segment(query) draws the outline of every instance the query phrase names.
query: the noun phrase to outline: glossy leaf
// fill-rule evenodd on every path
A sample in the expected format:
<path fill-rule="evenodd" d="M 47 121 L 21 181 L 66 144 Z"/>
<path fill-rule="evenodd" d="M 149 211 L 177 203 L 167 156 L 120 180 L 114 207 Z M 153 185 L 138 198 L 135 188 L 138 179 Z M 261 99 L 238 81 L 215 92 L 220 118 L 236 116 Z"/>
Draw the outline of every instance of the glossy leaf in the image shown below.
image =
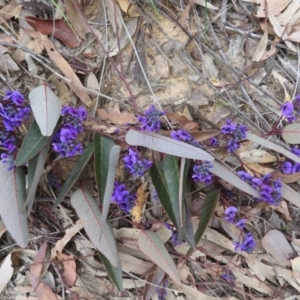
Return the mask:
<path fill-rule="evenodd" d="M 108 212 L 114 187 L 115 178 L 120 152 L 120 146 L 114 144 L 112 140 L 106 137 L 96 134 L 94 138 L 95 165 L 95 171 L 96 179 L 100 196 L 100 200 L 102 204 L 102 216 L 104 220 L 106 219 Z"/>
<path fill-rule="evenodd" d="M 290 151 L 265 139 L 249 133 L 247 133 L 247 139 L 259 144 L 260 145 L 275 151 L 275 152 L 280 153 L 294 161 L 298 163 L 300 163 L 300 157 L 297 156 Z"/>
<path fill-rule="evenodd" d="M 49 137 L 43 136 L 36 122 L 34 122 L 31 126 L 27 133 L 27 134 L 23 142 L 16 158 L 15 163 L 18 167 L 24 164 L 32 158 L 46 145 L 48 140 L 49 140 Z"/>
<path fill-rule="evenodd" d="M 43 136 L 51 136 L 55 128 L 61 114 L 62 107 L 59 98 L 52 92 L 48 86 L 42 85 L 32 90 L 29 95 L 30 105 L 37 123 Z"/>
<path fill-rule="evenodd" d="M 96 202 L 90 193 L 82 189 L 78 189 L 72 194 L 71 199 L 71 204 L 75 209 L 77 214 L 84 224 L 84 228 L 91 241 L 96 248 L 108 259 L 112 266 L 117 267 L 119 259 L 117 250 L 116 248 L 114 236 L 111 229 L 107 223 L 102 222 L 101 212 Z"/>
<path fill-rule="evenodd" d="M 147 132 L 141 132 L 131 129 L 127 133 L 125 137 L 126 142 L 130 145 L 137 146 L 141 146 L 149 148 L 149 149 L 175 156 L 193 159 L 209 161 L 214 161 L 213 156 L 201 149 L 180 141 L 177 141 L 171 138 L 160 135 L 155 133 Z"/>
<path fill-rule="evenodd" d="M 257 198 L 260 198 L 259 192 L 253 188 L 247 183 L 239 178 L 236 174 L 222 165 L 215 161 L 213 164 L 213 167 L 209 169 L 209 171 L 217 176 L 222 179 L 236 187 L 240 190 L 244 192 Z"/>
<path fill-rule="evenodd" d="M 118 257 L 119 258 L 117 267 L 114 267 L 110 262 L 103 254 L 99 252 L 100 257 L 103 263 L 110 278 L 114 283 L 120 292 L 123 288 L 122 267 L 120 258 Z"/>
<path fill-rule="evenodd" d="M 61 189 L 59 194 L 54 204 L 54 205 L 58 205 L 67 195 L 70 190 L 75 183 L 78 178 L 88 162 L 90 158 L 93 153 L 93 145 L 88 145 L 85 149 L 83 153 L 79 156 L 78 160 L 72 170 L 66 181 Z"/>
<path fill-rule="evenodd" d="M 290 144 L 299 144 L 300 142 L 300 124 L 298 123 L 292 123 L 285 126 L 282 131 L 282 137 L 285 141 L 286 142 Z"/>
<path fill-rule="evenodd" d="M 35 198 L 37 187 L 43 173 L 43 171 L 50 147 L 50 141 L 41 151 L 37 156 L 28 162 L 28 186 L 29 186 L 27 195 L 25 203 L 23 208 L 28 207 L 27 213 L 29 214 L 33 205 Z M 30 177 L 29 179 L 29 175 L 30 173 Z"/>
<path fill-rule="evenodd" d="M 183 237 L 183 228 L 181 227 L 179 207 L 179 171 L 178 164 L 174 156 L 167 156 L 163 162 L 158 162 L 154 164 L 150 171 L 151 178 L 161 202 L 169 217 L 178 230 L 179 239 Z"/>
<path fill-rule="evenodd" d="M 5 226 L 9 232 L 19 245 L 24 248 L 28 246 L 28 238 L 27 217 L 26 213 L 23 208 L 25 201 L 25 178 L 23 168 L 16 168 L 10 171 L 7 170 L 8 164 L 0 162 L 0 214 Z"/>
<path fill-rule="evenodd" d="M 181 284 L 180 276 L 176 267 L 171 257 L 160 238 L 156 233 L 149 231 L 141 231 L 138 239 L 138 243 L 139 247 L 143 253 L 147 255 L 154 263 L 167 273 L 174 282 L 180 287 Z"/>
<path fill-rule="evenodd" d="M 203 207 L 201 212 L 200 219 L 195 235 L 195 239 L 196 245 L 198 244 L 210 221 L 214 213 L 215 209 L 216 206 L 220 196 L 220 190 L 216 190 L 211 192 L 206 196 Z"/>

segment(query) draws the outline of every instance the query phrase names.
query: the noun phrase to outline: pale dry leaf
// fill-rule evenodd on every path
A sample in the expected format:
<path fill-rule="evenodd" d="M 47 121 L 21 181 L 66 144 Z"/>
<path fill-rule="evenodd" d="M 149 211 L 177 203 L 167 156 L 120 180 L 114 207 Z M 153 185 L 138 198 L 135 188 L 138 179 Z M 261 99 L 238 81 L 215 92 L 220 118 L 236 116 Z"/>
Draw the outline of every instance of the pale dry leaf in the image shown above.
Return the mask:
<path fill-rule="evenodd" d="M 283 183 L 282 186 L 281 195 L 282 193 L 282 198 L 283 198 L 287 200 L 299 208 L 300 208 L 300 196 L 298 192 L 297 192 L 289 186 Z"/>
<path fill-rule="evenodd" d="M 80 218 L 75 224 L 75 225 L 70 228 L 67 229 L 63 238 L 57 241 L 54 247 L 52 248 L 51 253 L 51 259 L 53 259 L 56 257 L 56 253 L 61 253 L 64 248 L 74 235 L 84 227 L 83 222 Z"/>
<path fill-rule="evenodd" d="M 93 72 L 90 72 L 88 75 L 86 83 L 86 87 L 90 90 L 98 91 L 99 89 L 99 85 L 98 80 Z"/>
<path fill-rule="evenodd" d="M 107 11 L 108 18 L 115 34 L 115 35 L 120 36 L 122 32 L 123 29 L 122 20 L 121 21 L 122 16 L 119 5 L 114 1 L 109 0 L 105 0 L 105 7 Z"/>
<path fill-rule="evenodd" d="M 299 17 L 300 10 L 300 4 L 298 0 L 292 0 L 287 8 L 280 14 L 277 17 L 281 25 L 282 24 L 284 26 L 287 33 L 288 34 L 290 34 L 293 29 L 293 28 Z"/>
<path fill-rule="evenodd" d="M 263 55 L 266 50 L 268 42 L 268 33 L 269 32 L 265 31 L 262 37 L 257 46 L 252 58 L 253 61 L 258 62 L 260 61 Z"/>
<path fill-rule="evenodd" d="M 184 260 L 180 261 L 177 266 L 180 276 L 180 277 L 183 283 L 188 284 L 193 284 L 191 285 L 195 286 L 195 281 L 194 277 L 191 272 L 189 268 L 187 266 Z"/>
<path fill-rule="evenodd" d="M 291 243 L 291 244 L 298 255 L 299 257 L 300 255 L 300 239 L 293 239 Z"/>
<path fill-rule="evenodd" d="M 45 262 L 45 258 L 47 247 L 47 243 L 44 243 L 39 250 L 34 258 L 33 263 L 30 268 L 30 281 L 33 288 L 36 289 L 40 282 L 43 268 L 43 263 Z"/>
<path fill-rule="evenodd" d="M 54 61 L 57 66 L 62 72 L 71 82 L 67 82 L 70 87 L 82 102 L 86 104 L 89 108 L 92 104 L 92 102 L 88 94 L 84 88 L 81 82 L 77 76 L 74 71 L 68 63 L 60 54 L 56 49 L 52 42 L 45 36 L 38 32 L 28 30 L 29 35 L 33 38 L 37 39 L 45 48 L 51 60 Z"/>
<path fill-rule="evenodd" d="M 135 4 L 128 0 L 118 0 L 118 2 L 122 11 L 127 14 L 131 17 L 139 17 L 140 15 L 139 11 Z"/>
<path fill-rule="evenodd" d="M 219 8 L 204 0 L 194 0 L 195 2 L 195 4 L 197 4 L 201 6 L 206 7 L 209 9 L 216 10 L 220 9 Z"/>
<path fill-rule="evenodd" d="M 38 296 L 39 299 L 56 300 L 58 299 L 51 289 L 46 283 L 42 282 L 41 282 L 36 289 L 35 292 Z"/>
<path fill-rule="evenodd" d="M 123 271 L 127 272 L 131 272 L 140 275 L 146 274 L 148 272 L 152 265 L 152 263 L 147 262 L 143 260 L 134 257 L 134 256 L 124 253 L 121 252 L 119 253 L 122 264 L 122 267 Z"/>
<path fill-rule="evenodd" d="M 267 12 L 269 17 L 270 12 L 271 13 L 276 16 L 281 12 L 290 4 L 291 0 L 279 0 L 275 1 L 271 0 L 253 0 L 255 1 L 249 0 L 244 0 L 247 2 L 257 3 L 258 5 L 258 9 L 256 15 L 259 18 L 263 18 L 267 17 L 266 14 Z"/>
<path fill-rule="evenodd" d="M 275 170 L 272 168 L 263 166 L 257 163 L 246 163 L 248 164 L 244 164 L 244 167 L 247 172 L 253 176 L 258 174 L 262 175 L 266 175 L 271 173 Z"/>
<path fill-rule="evenodd" d="M 132 216 L 132 220 L 133 222 L 138 224 L 140 223 L 145 209 L 146 201 L 148 197 L 149 193 L 146 188 L 147 188 L 147 183 L 145 182 L 141 184 L 136 193 L 136 200 L 131 212 Z"/>
<path fill-rule="evenodd" d="M 289 81 L 277 72 L 274 70 L 272 70 L 272 74 L 276 81 L 280 83 L 284 90 L 285 96 L 284 102 L 292 101 L 291 100 L 291 96 L 287 90 L 286 85 L 288 82 Z"/>
<path fill-rule="evenodd" d="M 288 221 L 292 221 L 292 219 L 289 212 L 287 205 L 287 202 L 283 200 L 282 200 L 278 206 L 273 206 L 274 209 L 284 215 L 285 219 Z"/>
<path fill-rule="evenodd" d="M 130 240 L 137 241 L 140 233 L 140 231 L 139 229 L 129 228 L 124 228 L 126 227 L 118 229 L 113 229 L 115 239 L 120 240 Z"/>
<path fill-rule="evenodd" d="M 17 255 L 12 252 L 11 253 L 7 255 L 1 265 L 0 270 L 0 293 L 2 293 L 2 292 L 10 280 L 12 276 L 14 271 L 13 264 L 13 256 L 15 255 Z"/>
<path fill-rule="evenodd" d="M 57 256 L 58 261 L 62 262 L 64 269 L 63 274 L 62 274 L 64 279 L 68 285 L 68 286 L 72 287 L 75 283 L 76 279 L 76 264 L 73 256 L 71 255 L 66 255 L 62 253 L 58 252 L 56 256 Z"/>
<path fill-rule="evenodd" d="M 130 113 L 125 111 L 121 113 L 116 112 L 114 111 L 109 113 L 108 114 L 106 110 L 102 109 L 97 109 L 97 113 L 100 118 L 105 121 L 108 120 L 114 124 L 119 125 L 131 124 L 133 125 L 138 123 L 138 121 L 135 116 L 134 113 Z"/>
<path fill-rule="evenodd" d="M 66 12 L 72 26 L 72 29 L 84 40 L 85 40 L 86 34 L 90 33 L 91 31 L 87 20 L 83 13 L 80 9 L 76 1 L 70 0 L 65 0 L 64 3 Z"/>
<path fill-rule="evenodd" d="M 297 257 L 293 259 L 292 258 L 291 262 L 293 273 L 295 279 L 298 283 L 299 285 L 300 283 L 300 257 Z"/>
<path fill-rule="evenodd" d="M 262 241 L 262 245 L 265 249 L 267 251 L 272 254 L 273 257 L 279 262 L 287 261 L 291 258 L 293 254 L 293 250 L 286 238 L 280 231 L 276 230 L 271 230 L 263 237 Z"/>
<path fill-rule="evenodd" d="M 0 240 L 2 236 L 6 231 L 7 230 L 5 226 L 3 221 L 1 219 L 0 224 Z"/>
<path fill-rule="evenodd" d="M 293 183 L 298 181 L 299 179 L 300 181 L 300 172 L 293 173 L 289 174 L 285 174 L 278 170 L 277 170 L 273 172 L 272 173 L 272 179 L 276 180 L 276 179 L 280 178 L 282 183 Z"/>
<path fill-rule="evenodd" d="M 20 14 L 22 9 L 22 5 L 17 3 L 17 1 L 11 1 L 10 3 L 3 7 L 0 11 L 0 25 L 12 18 L 15 17 L 17 18 Z"/>
<path fill-rule="evenodd" d="M 275 162 L 277 161 L 277 157 L 268 153 L 267 151 L 258 149 L 254 149 L 252 150 L 251 150 L 240 153 L 239 154 L 240 159 L 245 163 L 268 163 Z"/>
<path fill-rule="evenodd" d="M 18 66 L 14 60 L 13 60 L 9 54 L 5 54 L 0 56 L 0 70 L 4 72 L 11 71 L 15 72 L 20 70 Z"/>

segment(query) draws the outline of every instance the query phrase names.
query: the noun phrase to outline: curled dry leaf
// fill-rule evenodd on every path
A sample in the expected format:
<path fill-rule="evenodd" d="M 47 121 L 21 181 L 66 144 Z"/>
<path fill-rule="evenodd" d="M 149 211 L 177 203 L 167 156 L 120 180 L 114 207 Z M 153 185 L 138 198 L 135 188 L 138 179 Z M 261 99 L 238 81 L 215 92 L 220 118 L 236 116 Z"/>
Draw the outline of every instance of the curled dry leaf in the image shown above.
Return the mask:
<path fill-rule="evenodd" d="M 56 38 L 63 42 L 66 47 L 73 48 L 77 48 L 81 44 L 81 40 L 79 38 L 75 33 L 65 21 L 60 19 L 58 20 L 44 20 L 29 16 L 24 18 L 29 24 L 31 26 L 40 33 L 48 35 L 52 35 Z"/>
<path fill-rule="evenodd" d="M 76 264 L 73 256 L 71 255 L 66 255 L 62 253 L 57 253 L 57 259 L 62 262 L 64 269 L 63 274 L 62 274 L 64 279 L 67 284 L 71 287 L 74 285 L 76 278 Z"/>
<path fill-rule="evenodd" d="M 279 262 L 287 261 L 291 258 L 293 254 L 293 250 L 286 238 L 280 231 L 276 230 L 271 230 L 263 237 L 262 241 L 262 245 L 265 249 L 267 251 L 272 254 L 273 257 Z"/>
<path fill-rule="evenodd" d="M 0 10 L 0 25 L 10 19 L 14 17 L 16 17 L 20 15 L 22 9 L 22 5 L 17 3 L 16 1 L 11 1 L 11 2 Z"/>
<path fill-rule="evenodd" d="M 252 150 L 240 153 L 239 155 L 241 160 L 245 163 L 269 163 L 277 161 L 277 158 L 273 155 L 269 154 L 267 151 L 258 149 L 254 149 Z"/>
<path fill-rule="evenodd" d="M 138 223 L 140 223 L 145 209 L 145 204 L 149 193 L 150 192 L 146 191 L 146 183 L 145 181 L 138 189 L 136 194 L 137 196 L 137 200 L 136 198 L 135 204 L 131 212 L 133 222 Z"/>
<path fill-rule="evenodd" d="M 108 120 L 114 124 L 119 125 L 131 124 L 135 124 L 138 122 L 134 114 L 133 113 L 123 112 L 119 113 L 121 112 L 112 111 L 114 112 L 107 113 L 107 111 L 103 109 L 98 109 L 97 112 L 98 116 L 103 120 L 105 121 Z"/>
<path fill-rule="evenodd" d="M 291 174 L 285 174 L 278 170 L 277 170 L 273 172 L 272 173 L 272 179 L 277 180 L 275 179 L 281 178 L 281 181 L 284 183 L 293 183 L 298 181 L 299 179 L 300 181 L 300 172 L 298 172 Z"/>

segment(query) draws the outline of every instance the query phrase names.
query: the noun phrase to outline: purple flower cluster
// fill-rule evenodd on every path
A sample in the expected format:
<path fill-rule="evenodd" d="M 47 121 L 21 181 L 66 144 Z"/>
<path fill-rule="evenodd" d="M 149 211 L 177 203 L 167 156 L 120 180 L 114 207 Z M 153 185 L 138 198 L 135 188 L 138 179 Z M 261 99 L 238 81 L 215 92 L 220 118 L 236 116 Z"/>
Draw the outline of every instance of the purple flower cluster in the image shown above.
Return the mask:
<path fill-rule="evenodd" d="M 15 168 L 14 161 L 14 154 L 17 149 L 16 142 L 16 138 L 14 134 L 15 131 L 29 115 L 30 111 L 31 111 L 29 107 L 24 106 L 24 95 L 17 91 L 7 91 L 0 105 L 0 123 L 2 123 L 2 129 L 0 132 L 0 145 L 7 150 L 10 155 L 3 153 L 1 155 L 1 162 L 8 164 L 8 172 Z"/>
<path fill-rule="evenodd" d="M 156 109 L 154 105 L 151 105 L 149 109 L 144 112 L 144 115 L 146 116 L 138 116 L 137 118 L 140 123 L 141 129 L 143 131 L 157 132 L 160 130 L 161 120 L 160 122 L 160 117 L 164 115 L 164 112 L 161 111 Z"/>
<path fill-rule="evenodd" d="M 71 157 L 77 154 L 81 154 L 83 152 L 83 148 L 82 143 L 77 143 L 77 139 L 79 134 L 83 131 L 83 121 L 85 121 L 87 117 L 87 112 L 84 107 L 80 107 L 77 109 L 73 107 L 69 106 L 64 106 L 62 109 L 63 123 L 59 131 L 54 136 L 52 145 L 55 152 L 59 153 L 63 157 Z"/>
<path fill-rule="evenodd" d="M 249 232 L 246 236 L 245 234 L 243 241 L 242 242 L 238 242 L 234 243 L 236 252 L 238 250 L 244 251 L 248 253 L 251 253 L 254 249 L 256 245 L 256 242 L 252 235 L 253 234 Z"/>
<path fill-rule="evenodd" d="M 166 287 L 170 284 L 169 280 L 167 278 L 163 280 L 162 285 L 161 287 L 156 288 L 157 296 L 158 296 L 158 300 L 165 300 L 167 295 Z"/>
<path fill-rule="evenodd" d="M 131 148 L 129 148 L 128 151 L 129 153 L 123 159 L 125 166 L 134 177 L 138 177 L 143 176 L 146 171 L 151 168 L 152 164 L 152 162 L 145 159 L 141 159 L 138 152 Z"/>
<path fill-rule="evenodd" d="M 294 161 L 287 160 L 281 165 L 281 169 L 283 173 L 288 174 L 293 174 L 297 172 L 300 172 L 300 165 L 299 163 L 295 163 Z M 292 147 L 291 150 L 292 153 L 298 156 L 300 156 L 300 149 L 296 147 Z"/>
<path fill-rule="evenodd" d="M 131 193 L 126 189 L 125 184 L 120 184 L 117 182 L 115 182 L 114 185 L 114 190 L 112 195 L 111 202 L 119 206 L 122 211 L 127 214 L 128 212 L 129 214 L 134 205 L 136 199 L 136 195 L 133 193 Z"/>
<path fill-rule="evenodd" d="M 235 286 L 235 282 L 236 278 L 233 273 L 229 270 L 224 270 L 222 273 L 221 278 L 229 283 L 231 287 L 234 287 Z"/>
<path fill-rule="evenodd" d="M 243 180 L 247 182 L 254 188 L 260 192 L 260 199 L 255 199 L 259 202 L 264 202 L 268 204 L 269 205 L 275 205 L 277 206 L 281 201 L 281 194 L 282 184 L 280 178 L 274 181 L 271 181 L 271 176 L 270 174 L 266 175 L 261 178 L 254 177 L 252 176 L 248 173 L 244 171 L 240 171 L 236 173 L 238 174 L 238 176 Z"/>
<path fill-rule="evenodd" d="M 197 141 L 195 140 L 191 134 L 184 130 L 178 130 L 176 131 L 171 131 L 171 137 L 175 140 L 182 141 L 189 144 L 199 148 L 202 148 L 201 144 Z"/>
<path fill-rule="evenodd" d="M 242 124 L 239 124 L 233 123 L 231 119 L 227 119 L 225 125 L 224 124 L 221 128 L 221 132 L 226 136 L 230 136 L 229 137 L 227 144 L 228 148 L 228 152 L 233 152 L 239 148 L 240 146 L 239 142 L 244 139 L 246 138 L 247 130 L 248 130 L 246 126 Z"/>
<path fill-rule="evenodd" d="M 256 243 L 251 233 L 247 233 L 246 236 L 244 232 L 243 232 L 243 236 L 244 238 L 242 242 L 236 242 L 234 243 L 235 247 L 235 250 L 239 250 L 244 251 L 248 253 L 250 253 L 254 250 Z M 245 223 L 248 221 L 245 219 L 241 219 L 237 221 L 236 220 L 237 207 L 231 206 L 225 209 L 225 220 L 226 220 L 231 223 L 235 223 L 236 227 L 243 231 L 245 229 Z M 223 278 L 223 279 L 227 280 L 224 278 Z"/>
<path fill-rule="evenodd" d="M 212 163 L 211 162 L 203 161 L 193 167 L 194 175 L 193 173 L 192 177 L 195 182 L 204 182 L 208 185 L 212 183 L 212 180 L 213 176 L 209 171 L 209 169 L 213 167 Z"/>
<path fill-rule="evenodd" d="M 171 225 L 167 223 L 164 223 L 165 227 L 170 230 L 172 231 L 171 241 L 172 241 L 173 246 L 176 246 L 182 244 L 183 241 L 178 238 L 178 231 Z"/>
<path fill-rule="evenodd" d="M 246 221 L 248 220 L 244 219 L 241 219 L 238 221 L 236 223 L 235 222 L 237 212 L 237 208 L 233 206 L 229 206 L 231 207 L 226 208 L 225 213 L 225 220 L 231 223 L 235 223 L 236 227 L 240 229 L 244 229 Z"/>
<path fill-rule="evenodd" d="M 281 112 L 283 116 L 285 116 L 288 121 L 288 122 L 292 122 L 296 120 L 296 116 L 294 115 L 294 111 L 297 111 L 295 112 L 300 113 L 300 94 L 298 94 L 293 101 L 294 102 L 285 102 L 281 107 Z"/>

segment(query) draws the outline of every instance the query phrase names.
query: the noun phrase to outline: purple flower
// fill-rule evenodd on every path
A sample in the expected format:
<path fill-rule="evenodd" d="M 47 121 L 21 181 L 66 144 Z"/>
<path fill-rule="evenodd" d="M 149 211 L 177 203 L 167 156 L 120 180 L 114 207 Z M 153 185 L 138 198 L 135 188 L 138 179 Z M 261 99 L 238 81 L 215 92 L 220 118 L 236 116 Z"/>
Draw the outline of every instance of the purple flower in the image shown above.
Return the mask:
<path fill-rule="evenodd" d="M 247 221 L 246 219 L 242 219 L 238 221 L 235 225 L 236 227 L 242 230 L 243 228 L 244 230 L 245 224 Z"/>
<path fill-rule="evenodd" d="M 11 155 L 5 154 L 7 153 L 2 153 L 1 156 L 1 162 L 7 164 L 8 164 L 8 166 L 7 170 L 10 171 L 11 171 L 15 168 L 16 168 L 14 161 L 14 157 Z"/>
<path fill-rule="evenodd" d="M 231 152 L 229 153 L 233 152 L 239 148 L 238 138 L 233 138 L 229 139 L 227 146 L 228 146 L 228 152 Z"/>
<path fill-rule="evenodd" d="M 214 137 L 212 138 L 210 138 L 209 142 L 210 146 L 217 146 L 219 144 L 218 140 Z"/>
<path fill-rule="evenodd" d="M 171 131 L 171 137 L 175 140 L 182 141 L 189 144 L 199 148 L 202 148 L 201 144 L 197 141 L 195 140 L 191 134 L 184 130 L 178 130 L 176 131 Z"/>
<path fill-rule="evenodd" d="M 169 281 L 168 279 L 164 279 L 163 283 L 162 281 L 162 285 L 161 287 L 157 287 L 156 290 L 158 298 L 158 300 L 165 300 L 167 295 L 166 287 L 169 285 Z"/>
<path fill-rule="evenodd" d="M 138 116 L 137 118 L 140 123 L 142 132 L 143 131 L 158 132 L 160 129 L 160 123 L 161 125 L 160 117 L 165 113 L 161 111 L 156 109 L 154 105 L 151 105 L 149 109 L 144 112 L 145 116 Z"/>
<path fill-rule="evenodd" d="M 18 106 L 22 105 L 24 101 L 24 95 L 20 93 L 20 92 L 16 90 L 17 91 L 6 91 L 6 93 L 3 99 L 4 101 L 8 100 L 12 100 L 14 103 L 15 104 Z"/>
<path fill-rule="evenodd" d="M 237 174 L 243 181 L 249 181 L 254 177 L 252 176 L 247 172 L 243 171 L 242 171 L 238 171 Z"/>
<path fill-rule="evenodd" d="M 281 165 L 281 170 L 284 172 L 282 173 L 288 174 L 292 173 L 292 169 L 293 167 L 292 163 L 287 161 L 288 162 L 286 162 Z"/>
<path fill-rule="evenodd" d="M 172 231 L 171 241 L 172 241 L 173 246 L 175 246 L 179 245 L 183 243 L 183 241 L 178 238 L 178 234 L 177 230 L 173 228 L 174 227 L 167 223 L 164 223 L 165 227 L 170 230 Z"/>
<path fill-rule="evenodd" d="M 125 166 L 134 177 L 138 177 L 143 176 L 146 171 L 152 167 L 152 162 L 145 159 L 141 159 L 138 153 L 138 152 L 133 149 L 129 148 L 128 151 L 129 152 L 128 155 L 123 158 L 123 160 L 125 164 Z"/>
<path fill-rule="evenodd" d="M 226 281 L 230 284 L 230 286 L 234 287 L 235 286 L 235 282 L 236 278 L 231 271 L 227 270 L 226 270 L 222 273 L 221 278 Z"/>
<path fill-rule="evenodd" d="M 257 178 L 252 178 L 251 181 L 251 186 L 256 189 L 258 190 L 263 183 L 263 181 L 261 179 Z"/>
<path fill-rule="evenodd" d="M 252 233 L 248 233 L 245 238 L 243 242 L 242 243 L 236 242 L 238 243 L 234 243 L 235 247 L 235 250 L 239 250 L 244 251 L 248 253 L 251 253 L 254 249 L 256 245 L 256 241 L 254 239 L 252 235 Z"/>
<path fill-rule="evenodd" d="M 291 150 L 292 153 L 298 156 L 300 156 L 300 148 L 296 147 L 292 147 Z"/>
<path fill-rule="evenodd" d="M 291 115 L 293 111 L 294 107 L 292 102 L 287 102 L 285 103 L 281 106 L 281 111 L 283 116 L 284 115 L 286 117 L 292 116 Z"/>
<path fill-rule="evenodd" d="M 115 182 L 114 185 L 114 190 L 112 195 L 111 202 L 119 206 L 122 211 L 126 213 L 129 213 L 133 207 L 136 199 L 136 195 L 132 193 L 131 193 L 126 189 L 125 184 L 120 184 L 117 182 Z"/>
<path fill-rule="evenodd" d="M 192 176 L 195 182 L 204 182 L 208 185 L 212 183 L 212 179 L 213 175 L 209 172 L 209 169 L 213 167 L 212 163 L 211 162 L 203 161 L 202 163 L 194 166 L 193 169 L 194 173 Z"/>
<path fill-rule="evenodd" d="M 233 121 L 231 119 L 227 119 L 226 122 L 226 124 L 221 127 L 221 132 L 226 135 L 227 134 L 229 134 L 233 132 L 233 130 L 234 132 L 237 126 L 237 124 L 231 122 Z"/>
<path fill-rule="evenodd" d="M 237 212 L 237 208 L 233 206 L 229 206 L 231 207 L 226 208 L 225 213 L 225 220 L 226 220 L 231 223 L 233 223 L 233 221 L 235 217 Z"/>

